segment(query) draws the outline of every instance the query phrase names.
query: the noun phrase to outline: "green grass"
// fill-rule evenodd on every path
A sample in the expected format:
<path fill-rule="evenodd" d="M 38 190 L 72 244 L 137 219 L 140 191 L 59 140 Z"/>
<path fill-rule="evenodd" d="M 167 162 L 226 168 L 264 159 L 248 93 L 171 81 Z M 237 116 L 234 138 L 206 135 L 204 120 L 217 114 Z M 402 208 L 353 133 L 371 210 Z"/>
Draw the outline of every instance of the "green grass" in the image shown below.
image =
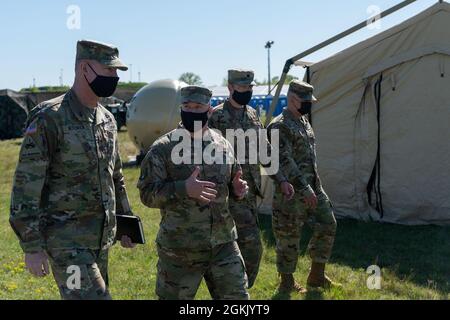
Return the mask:
<path fill-rule="evenodd" d="M 41 93 L 45 92 L 50 93 L 66 92 L 71 88 L 68 86 L 43 86 L 41 87 L 36 87 L 24 88 L 19 91 L 22 93 Z"/>
<path fill-rule="evenodd" d="M 339 220 L 337 237 L 332 260 L 327 269 L 328 275 L 345 286 L 325 291 L 314 291 L 304 296 L 295 294 L 290 297 L 277 295 L 278 278 L 275 265 L 274 239 L 271 230 L 270 218 L 261 216 L 261 225 L 265 250 L 260 273 L 255 286 L 250 292 L 252 299 L 445 299 L 450 299 L 450 228 L 430 226 L 410 227 L 361 222 L 349 220 Z M 11 186 L 21 140 L 0 141 L 0 299 L 60 299 L 52 277 L 41 279 L 33 278 L 24 270 L 23 257 L 17 240 L 8 223 Z M 131 251 L 117 246 L 111 250 L 110 263 L 110 289 L 114 299 L 155 299 L 154 290 L 155 286 L 157 257 L 154 242 L 159 222 L 159 211 L 145 208 L 140 202 L 136 184 L 139 174 L 139 168 L 127 168 L 124 170 L 130 199 L 134 210 L 143 220 L 148 244 Z M 372 264 L 378 264 L 382 269 L 382 290 L 369 290 L 366 285 L 367 275 L 365 271 Z M 304 283 L 309 269 L 309 259 L 304 251 L 302 251 L 296 275 L 297 279 Z M 121 152 L 124 160 L 135 153 L 135 149 L 129 140 L 126 132 L 120 132 Z M 209 293 L 203 283 L 197 295 L 197 299 L 210 299 Z M 306 248 L 307 240 L 311 233 L 306 227 L 302 240 L 302 247 Z"/>
<path fill-rule="evenodd" d="M 119 82 L 117 89 L 131 90 L 135 90 L 137 91 L 143 87 L 147 85 L 147 83 L 143 82 Z"/>

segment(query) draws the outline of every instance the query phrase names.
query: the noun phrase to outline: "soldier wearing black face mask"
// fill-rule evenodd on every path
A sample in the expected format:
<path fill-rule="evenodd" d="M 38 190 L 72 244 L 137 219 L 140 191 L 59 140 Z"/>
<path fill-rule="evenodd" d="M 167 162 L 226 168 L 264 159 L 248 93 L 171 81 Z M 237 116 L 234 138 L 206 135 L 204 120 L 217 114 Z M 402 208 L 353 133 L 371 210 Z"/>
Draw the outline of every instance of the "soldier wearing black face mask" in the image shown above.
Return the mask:
<path fill-rule="evenodd" d="M 99 103 L 99 98 L 113 94 L 118 81 L 117 69 L 125 71 L 129 68 L 119 59 L 119 50 L 114 46 L 92 41 L 81 40 L 77 44 L 75 79 L 72 88 L 65 94 L 52 100 L 41 103 L 30 113 L 14 181 L 10 220 L 11 225 L 18 237 L 25 256 L 25 264 L 32 274 L 40 277 L 50 275 L 49 262 L 62 299 L 71 300 L 106 300 L 111 298 L 108 288 L 108 251 L 116 241 L 116 214 L 132 214 L 125 186 L 119 150 L 117 127 L 114 116 Z M 77 266 L 80 270 L 80 285 L 74 288 L 68 285 L 71 274 L 66 271 L 72 266 Z M 125 236 L 119 239 L 123 247 L 130 248 L 135 246 L 129 237 Z"/>
<path fill-rule="evenodd" d="M 247 183 L 241 179 L 242 172 L 238 163 L 232 158 L 233 150 L 227 140 L 219 133 L 209 129 L 206 121 L 212 110 L 210 103 L 212 92 L 207 88 L 196 86 L 189 86 L 181 89 L 181 114 L 182 122 L 178 128 L 160 137 L 151 147 L 143 162 L 138 186 L 143 204 L 151 208 L 160 208 L 162 217 L 156 242 L 158 254 L 156 294 L 162 300 L 190 300 L 194 299 L 202 279 L 204 278 L 213 299 L 248 299 L 247 279 L 240 251 L 236 241 L 236 228 L 228 207 L 228 201 L 232 198 L 238 201 L 244 198 L 247 191 Z M 174 155 L 179 153 L 179 146 L 187 141 L 190 141 L 183 152 L 183 162 L 176 160 Z M 213 149 L 215 161 L 207 160 Z M 182 137 L 187 134 L 187 138 Z"/>
<path fill-rule="evenodd" d="M 331 256 L 336 230 L 336 222 L 330 201 L 322 186 L 317 167 L 315 137 L 314 132 L 306 117 L 311 111 L 312 104 L 316 99 L 313 94 L 314 89 L 310 84 L 297 80 L 293 80 L 289 87 L 287 108 L 276 118 L 272 121 L 268 128 L 269 138 L 274 129 L 279 132 L 280 170 L 286 178 L 295 187 L 295 195 L 290 201 L 283 198 L 282 190 L 276 189 L 273 202 L 273 220 L 272 224 L 276 241 L 277 269 L 280 274 L 281 280 L 279 291 L 284 292 L 297 291 L 304 294 L 307 290 L 296 282 L 293 275 L 296 271 L 302 227 L 309 219 L 313 220 L 313 234 L 308 249 L 312 262 L 311 270 L 306 284 L 311 287 L 328 287 L 335 284 L 325 274 L 325 266 Z"/>
<path fill-rule="evenodd" d="M 249 158 L 250 153 L 257 152 L 257 147 L 260 141 L 250 141 L 250 139 L 245 139 L 245 161 L 241 161 L 244 178 L 248 183 L 249 187 L 249 193 L 245 201 L 238 202 L 230 199 L 230 210 L 236 223 L 238 234 L 238 243 L 246 264 L 246 268 L 249 280 L 249 288 L 251 288 L 255 282 L 258 272 L 263 250 L 258 225 L 257 195 L 263 197 L 261 187 L 261 175 L 259 163 L 250 163 Z M 228 100 L 223 104 L 215 108 L 214 112 L 209 121 L 209 127 L 217 129 L 226 137 L 227 129 L 236 130 L 240 129 L 247 133 L 253 130 L 257 133 L 263 128 L 255 109 L 249 106 L 253 94 L 254 78 L 254 72 L 247 70 L 229 70 L 228 75 L 228 86 L 230 93 Z M 283 179 L 276 176 L 277 180 L 286 192 L 291 186 Z M 235 141 L 229 141 L 234 143 L 235 153 L 239 158 L 239 144 Z"/>

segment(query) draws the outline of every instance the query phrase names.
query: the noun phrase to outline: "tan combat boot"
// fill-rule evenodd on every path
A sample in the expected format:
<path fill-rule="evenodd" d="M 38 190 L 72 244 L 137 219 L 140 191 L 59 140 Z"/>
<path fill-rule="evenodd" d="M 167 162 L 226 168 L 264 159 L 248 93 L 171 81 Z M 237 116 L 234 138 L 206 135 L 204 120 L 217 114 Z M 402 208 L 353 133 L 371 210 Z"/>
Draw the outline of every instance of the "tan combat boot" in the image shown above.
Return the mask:
<path fill-rule="evenodd" d="M 325 275 L 325 263 L 317 263 L 313 262 L 311 268 L 311 270 L 309 276 L 307 280 L 307 286 L 314 288 L 323 288 L 327 289 L 333 286 L 338 287 L 342 286 L 341 284 L 333 282 L 329 277 Z"/>
<path fill-rule="evenodd" d="M 306 288 L 302 287 L 301 285 L 296 282 L 292 274 L 288 274 L 280 273 L 279 276 L 281 277 L 281 281 L 279 287 L 279 292 L 288 294 L 295 291 L 299 293 L 303 294 L 307 292 Z"/>

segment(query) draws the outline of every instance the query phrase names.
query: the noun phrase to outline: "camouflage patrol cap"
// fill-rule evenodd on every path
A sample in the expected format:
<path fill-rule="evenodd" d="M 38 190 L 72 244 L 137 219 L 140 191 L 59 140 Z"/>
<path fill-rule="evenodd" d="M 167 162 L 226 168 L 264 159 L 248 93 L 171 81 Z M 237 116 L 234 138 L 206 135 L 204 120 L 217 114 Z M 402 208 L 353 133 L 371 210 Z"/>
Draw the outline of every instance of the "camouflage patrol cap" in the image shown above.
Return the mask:
<path fill-rule="evenodd" d="M 230 84 L 243 85 L 256 85 L 256 83 L 254 80 L 254 72 L 250 70 L 234 69 L 232 69 L 228 71 L 228 81 Z"/>
<path fill-rule="evenodd" d="M 190 102 L 198 103 L 201 104 L 205 105 L 209 105 L 212 95 L 212 91 L 207 88 L 198 86 L 188 86 L 181 89 L 181 103 L 184 104 Z"/>
<path fill-rule="evenodd" d="M 294 93 L 303 100 L 306 101 L 317 101 L 316 97 L 313 95 L 314 87 L 311 85 L 303 81 L 298 80 L 294 80 L 290 83 L 289 88 L 289 92 Z"/>
<path fill-rule="evenodd" d="M 127 71 L 128 67 L 119 59 L 119 51 L 117 47 L 95 41 L 86 40 L 82 40 L 77 42 L 77 53 L 76 57 L 77 61 L 85 59 L 89 60 L 93 60 L 97 61 L 106 66 L 116 68 L 123 71 Z"/>

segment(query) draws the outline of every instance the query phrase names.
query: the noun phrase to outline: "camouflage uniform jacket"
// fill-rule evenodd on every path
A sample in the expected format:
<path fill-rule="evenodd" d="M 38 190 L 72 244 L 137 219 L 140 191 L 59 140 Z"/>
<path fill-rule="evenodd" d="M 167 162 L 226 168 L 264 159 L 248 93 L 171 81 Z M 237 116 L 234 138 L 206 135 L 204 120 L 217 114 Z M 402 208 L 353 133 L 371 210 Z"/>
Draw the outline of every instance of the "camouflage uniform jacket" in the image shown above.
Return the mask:
<path fill-rule="evenodd" d="M 150 208 L 159 208 L 162 216 L 157 242 L 160 246 L 167 248 L 194 248 L 198 250 L 209 250 L 218 245 L 228 243 L 236 240 L 237 236 L 235 224 L 228 208 L 229 197 L 233 196 L 231 183 L 233 178 L 240 169 L 240 165 L 236 162 L 232 164 L 223 161 L 223 164 L 199 164 L 175 164 L 172 160 L 172 152 L 182 139 L 174 136 L 182 130 L 188 132 L 181 127 L 159 138 L 151 147 L 142 164 L 140 177 L 138 185 L 142 202 Z M 201 168 L 198 180 L 209 181 L 215 183 L 218 194 L 216 199 L 209 205 L 201 205 L 195 200 L 188 197 L 185 186 L 185 181 L 190 177 L 197 166 Z M 233 151 L 228 141 L 215 131 L 208 129 L 205 135 L 211 137 L 210 141 L 203 141 L 201 148 L 203 150 L 221 145 L 223 149 L 221 157 L 234 157 Z M 195 151 L 192 143 L 189 163 L 194 163 Z"/>
<path fill-rule="evenodd" d="M 310 195 L 314 192 L 319 195 L 324 193 L 317 170 L 315 137 L 313 130 L 306 117 L 295 118 L 289 110 L 285 109 L 282 114 L 272 120 L 268 128 L 269 141 L 271 130 L 278 129 L 279 133 L 280 165 L 280 169 L 282 173 L 294 186 L 297 192 L 304 196 Z"/>
<path fill-rule="evenodd" d="M 233 107 L 229 101 L 224 102 L 226 103 L 220 105 L 215 108 L 213 113 L 209 120 L 209 126 L 220 131 L 225 138 L 226 136 L 226 130 L 231 129 L 236 130 L 241 129 L 245 132 L 250 129 L 254 130 L 258 133 L 263 127 L 256 112 L 252 107 L 246 106 L 244 108 L 243 118 L 237 118 L 233 111 Z M 249 153 L 250 147 L 248 139 L 246 139 L 246 144 L 245 148 L 246 154 L 245 163 L 241 162 L 243 173 L 243 179 L 247 181 L 250 187 L 256 189 L 251 191 L 251 192 L 263 198 L 261 187 L 261 173 L 259 164 L 249 164 Z M 237 156 L 237 150 L 238 144 L 235 138 L 234 145 L 234 151 Z M 257 150 L 258 145 L 255 145 L 256 149 Z"/>
<path fill-rule="evenodd" d="M 115 242 L 116 224 L 115 214 L 130 213 L 129 205 L 122 172 L 122 166 L 119 154 L 116 123 L 112 115 L 102 106 L 98 105 L 94 118 L 89 119 L 87 108 L 81 104 L 72 90 L 66 94 L 37 106 L 24 138 L 14 179 L 11 201 L 10 223 L 19 238 L 22 249 L 28 253 L 49 249 L 106 249 Z"/>

